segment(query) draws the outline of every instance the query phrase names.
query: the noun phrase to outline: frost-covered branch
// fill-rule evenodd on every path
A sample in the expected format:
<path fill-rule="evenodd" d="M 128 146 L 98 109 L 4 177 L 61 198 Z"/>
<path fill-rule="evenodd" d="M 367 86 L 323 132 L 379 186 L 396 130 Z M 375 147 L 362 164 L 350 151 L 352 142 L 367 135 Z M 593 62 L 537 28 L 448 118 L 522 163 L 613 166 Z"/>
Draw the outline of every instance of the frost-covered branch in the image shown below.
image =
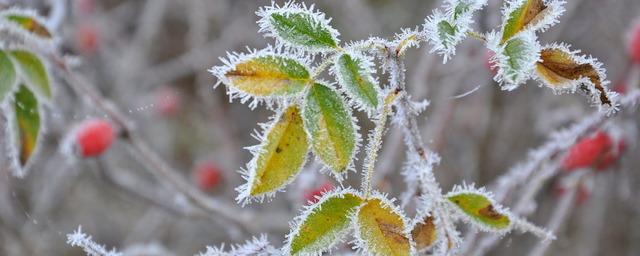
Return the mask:
<path fill-rule="evenodd" d="M 101 245 L 93 241 L 91 236 L 83 233 L 81 225 L 77 230 L 72 233 L 67 234 L 67 244 L 74 247 L 78 247 L 82 248 L 87 255 L 92 256 L 123 256 L 123 254 L 113 249 L 109 251 L 106 249 L 104 245 Z"/>

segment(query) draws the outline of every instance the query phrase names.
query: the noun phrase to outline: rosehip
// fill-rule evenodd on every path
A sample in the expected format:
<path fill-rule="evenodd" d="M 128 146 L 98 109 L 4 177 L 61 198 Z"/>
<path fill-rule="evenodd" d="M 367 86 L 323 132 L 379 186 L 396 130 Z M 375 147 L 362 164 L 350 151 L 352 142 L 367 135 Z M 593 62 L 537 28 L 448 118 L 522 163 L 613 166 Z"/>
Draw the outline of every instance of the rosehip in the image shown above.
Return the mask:
<path fill-rule="evenodd" d="M 83 157 L 94 157 L 100 155 L 110 147 L 114 141 L 115 135 L 113 125 L 108 121 L 101 119 L 93 119 L 82 122 L 76 129 L 74 134 L 75 144 L 78 154 Z"/>
<path fill-rule="evenodd" d="M 320 186 L 314 189 L 310 190 L 305 193 L 304 198 L 308 203 L 309 204 L 313 204 L 317 203 L 319 199 L 317 197 L 321 196 L 324 193 L 330 191 L 334 189 L 334 185 L 331 182 L 327 181 Z"/>
<path fill-rule="evenodd" d="M 615 147 L 610 147 L 610 148 L 598 161 L 595 166 L 596 170 L 599 171 L 605 171 L 607 170 L 617 162 L 626 149 L 626 143 L 622 138 L 617 144 Z"/>
<path fill-rule="evenodd" d="M 77 27 L 76 34 L 76 46 L 83 54 L 87 55 L 91 55 L 95 54 L 99 46 L 99 35 L 97 30 L 94 26 L 85 24 Z"/>
<path fill-rule="evenodd" d="M 637 22 L 632 28 L 630 32 L 630 36 L 628 44 L 628 52 L 630 59 L 637 63 L 640 63 L 640 22 Z"/>
<path fill-rule="evenodd" d="M 610 148 L 612 145 L 612 138 L 603 131 L 598 131 L 593 136 L 584 138 L 579 141 L 573 146 L 569 150 L 562 162 L 562 166 L 564 170 L 569 171 L 592 166 L 598 162 Z"/>
<path fill-rule="evenodd" d="M 194 177 L 197 184 L 199 188 L 205 191 L 210 191 L 214 189 L 221 183 L 222 179 L 222 175 L 220 170 L 213 162 L 209 161 L 200 162 L 196 167 L 194 171 Z"/>
<path fill-rule="evenodd" d="M 496 65 L 495 61 L 492 60 L 492 59 L 495 54 L 494 52 L 490 51 L 486 51 L 484 56 L 485 60 L 485 66 L 494 77 L 497 73 L 497 71 L 498 67 L 494 65 Z"/>
<path fill-rule="evenodd" d="M 181 103 L 181 99 L 178 93 L 173 88 L 169 87 L 163 87 L 158 90 L 155 94 L 155 108 L 158 113 L 164 116 L 171 116 L 175 115 L 178 111 Z"/>

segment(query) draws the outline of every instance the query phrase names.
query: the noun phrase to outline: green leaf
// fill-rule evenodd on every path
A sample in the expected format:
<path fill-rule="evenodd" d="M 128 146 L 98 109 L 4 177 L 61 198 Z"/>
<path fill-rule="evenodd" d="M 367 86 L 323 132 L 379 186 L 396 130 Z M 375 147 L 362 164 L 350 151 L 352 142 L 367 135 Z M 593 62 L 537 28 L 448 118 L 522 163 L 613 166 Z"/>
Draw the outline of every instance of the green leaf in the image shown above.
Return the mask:
<path fill-rule="evenodd" d="M 32 91 L 24 85 L 21 85 L 15 96 L 14 108 L 16 121 L 18 143 L 17 148 L 19 152 L 17 156 L 21 167 L 26 166 L 36 148 L 41 128 L 41 121 L 38 100 Z"/>
<path fill-rule="evenodd" d="M 322 84 L 315 84 L 310 88 L 306 97 L 306 102 L 303 115 L 305 129 L 309 133 L 313 150 L 316 155 L 329 167 L 338 174 L 345 172 L 352 160 L 356 147 L 356 143 L 357 139 L 354 126 L 354 119 L 340 96 L 333 90 Z"/>
<path fill-rule="evenodd" d="M 369 110 L 375 110 L 379 104 L 379 92 L 372 76 L 366 69 L 362 60 L 354 58 L 347 54 L 344 54 L 338 58 L 335 64 L 337 79 L 350 97 L 360 105 Z"/>
<path fill-rule="evenodd" d="M 302 47 L 311 51 L 323 51 L 339 48 L 337 36 L 338 32 L 329 25 L 330 20 L 326 19 L 324 14 L 314 11 L 312 7 L 308 8 L 297 3 L 289 2 L 282 8 L 275 6 L 267 7 L 262 9 L 257 13 L 261 18 L 259 22 L 262 31 L 267 31 L 279 41 L 287 46 Z"/>
<path fill-rule="evenodd" d="M 218 75 L 223 76 L 223 80 L 227 85 L 247 94 L 259 97 L 282 96 L 289 96 L 301 92 L 311 80 L 311 76 L 306 66 L 294 59 L 276 55 L 263 55 L 249 58 L 238 63 L 232 64 L 231 68 Z"/>
<path fill-rule="evenodd" d="M 11 14 L 6 16 L 7 19 L 12 22 L 19 25 L 19 26 L 27 31 L 36 35 L 43 38 L 49 39 L 53 36 L 48 29 L 44 25 L 39 23 L 35 18 L 23 15 L 15 14 Z"/>
<path fill-rule="evenodd" d="M 454 7 L 453 16 L 453 20 L 457 20 L 462 14 L 471 10 L 471 4 L 463 1 L 461 1 Z"/>
<path fill-rule="evenodd" d="M 437 24 L 439 37 L 445 47 L 449 47 L 451 43 L 452 39 L 453 35 L 454 37 L 456 32 L 456 27 L 451 25 L 449 22 L 442 20 Z"/>
<path fill-rule="evenodd" d="M 0 103 L 4 102 L 5 97 L 11 92 L 16 83 L 16 72 L 13 64 L 5 52 L 0 50 Z"/>
<path fill-rule="evenodd" d="M 392 210 L 392 206 L 378 198 L 368 200 L 359 210 L 356 217 L 357 227 L 355 236 L 362 240 L 364 248 L 370 253 L 376 255 L 411 255 L 411 246 L 409 236 L 406 231 L 404 221 L 402 216 Z"/>
<path fill-rule="evenodd" d="M 321 201 L 313 206 L 307 214 L 306 212 L 300 224 L 290 236 L 290 241 L 288 244 L 289 254 L 296 255 L 319 254 L 327 250 L 338 241 L 342 240 L 347 233 L 351 213 L 363 202 L 362 198 L 352 193 L 340 193 L 329 197 Z"/>
<path fill-rule="evenodd" d="M 457 206 L 458 209 L 474 223 L 479 225 L 482 227 L 487 227 L 494 230 L 501 230 L 508 229 L 511 224 L 510 217 L 505 213 L 500 212 L 488 197 L 480 193 L 466 192 L 462 192 L 458 193 L 453 193 L 447 196 L 447 199 Z"/>
<path fill-rule="evenodd" d="M 268 132 L 264 141 L 257 155 L 248 186 L 248 196 L 256 197 L 271 192 L 273 192 L 290 182 L 300 170 L 305 162 L 308 151 L 308 147 L 307 136 L 303 127 L 303 123 L 299 108 L 296 106 L 290 106 L 284 111 Z"/>
<path fill-rule="evenodd" d="M 50 98 L 52 97 L 52 93 L 50 87 L 49 76 L 46 69 L 44 65 L 38 57 L 32 53 L 22 50 L 17 50 L 15 51 L 11 51 L 10 55 L 13 59 L 17 65 L 20 74 L 22 78 L 26 81 L 28 86 L 33 90 L 45 97 Z"/>
<path fill-rule="evenodd" d="M 505 43 L 508 40 L 531 24 L 542 18 L 545 14 L 544 10 L 548 8 L 547 7 L 542 0 L 523 0 L 522 4 L 507 14 L 507 18 L 508 17 L 503 26 L 503 31 L 502 35 L 501 44 Z"/>

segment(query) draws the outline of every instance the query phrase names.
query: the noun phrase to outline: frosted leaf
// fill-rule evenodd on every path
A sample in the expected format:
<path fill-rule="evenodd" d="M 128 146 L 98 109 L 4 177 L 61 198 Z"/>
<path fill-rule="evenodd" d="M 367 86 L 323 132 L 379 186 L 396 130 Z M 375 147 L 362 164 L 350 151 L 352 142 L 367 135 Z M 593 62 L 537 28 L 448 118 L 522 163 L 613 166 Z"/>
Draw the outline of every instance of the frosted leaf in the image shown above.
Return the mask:
<path fill-rule="evenodd" d="M 482 189 L 477 189 L 472 186 L 462 185 L 464 186 L 455 186 L 453 190 L 444 196 L 464 219 L 482 230 L 497 232 L 506 232 L 510 230 L 513 223 L 513 219 L 509 212 L 493 201 L 491 194 Z"/>
<path fill-rule="evenodd" d="M 393 201 L 390 201 L 383 195 L 376 194 L 371 197 L 361 206 L 353 217 L 353 221 L 355 226 L 355 247 L 367 254 L 374 255 L 412 255 L 415 251 L 414 243 L 411 236 L 411 232 L 409 222 L 400 209 L 393 205 Z"/>
<path fill-rule="evenodd" d="M 36 93 L 43 100 L 52 98 L 52 88 L 51 88 L 49 75 L 45 66 L 41 60 L 40 57 L 27 50 L 13 50 L 8 52 L 11 59 L 13 60 L 21 80 L 25 82 L 27 86 Z"/>
<path fill-rule="evenodd" d="M 335 61 L 332 71 L 335 75 L 337 80 L 340 84 L 342 89 L 350 98 L 354 106 L 366 111 L 368 113 L 372 113 L 378 108 L 380 101 L 380 90 L 377 82 L 372 75 L 373 71 L 373 65 L 372 61 L 364 56 L 360 56 L 352 54 L 341 54 Z"/>
<path fill-rule="evenodd" d="M 486 4 L 486 0 L 448 0 L 445 5 L 445 11 L 443 12 L 437 9 L 426 20 L 424 26 L 426 37 L 432 47 L 430 53 L 436 53 L 443 56 L 443 62 L 446 63 L 451 56 L 455 55 L 457 45 L 467 37 L 467 32 L 469 32 L 473 23 L 473 15 L 475 11 L 479 10 Z"/>
<path fill-rule="evenodd" d="M 41 16 L 34 10 L 15 7 L 13 7 L 0 11 L 0 31 L 6 31 L 11 36 L 3 39 L 11 41 L 17 39 L 19 43 L 39 46 L 45 48 L 49 48 L 54 44 L 53 36 L 49 28 L 47 28 L 45 18 Z"/>
<path fill-rule="evenodd" d="M 244 103 L 251 99 L 250 107 L 254 107 L 260 102 L 265 100 L 269 101 L 280 100 L 293 96 L 302 92 L 312 82 L 308 62 L 303 56 L 275 48 L 268 47 L 259 51 L 252 50 L 248 53 L 229 53 L 226 59 L 221 59 L 224 65 L 214 67 L 209 70 L 219 81 L 227 86 L 227 91 L 231 98 L 240 98 L 241 102 Z"/>
<path fill-rule="evenodd" d="M 356 153 L 359 141 L 356 122 L 349 109 L 339 94 L 334 89 L 318 83 L 311 87 L 306 95 L 303 116 L 305 129 L 308 134 L 314 154 L 327 166 L 331 169 L 334 175 L 339 179 L 352 167 L 352 163 Z"/>
<path fill-rule="evenodd" d="M 10 113 L 7 125 L 7 135 L 9 139 L 8 147 L 13 164 L 14 174 L 19 177 L 23 177 L 33 162 L 33 157 L 39 146 L 43 132 L 42 121 L 40 106 L 38 99 L 32 91 L 24 85 L 20 85 L 18 89 L 13 96 L 13 102 L 6 112 Z"/>
<path fill-rule="evenodd" d="M 503 44 L 500 44 L 500 36 L 495 33 L 489 33 L 487 37 L 487 48 L 495 53 L 490 60 L 497 68 L 497 73 L 493 79 L 500 84 L 503 90 L 514 90 L 527 81 L 531 77 L 537 62 L 540 58 L 540 52 L 541 48 L 534 33 L 530 31 L 525 31 L 513 37 Z"/>
<path fill-rule="evenodd" d="M 501 45 L 518 33 L 525 30 L 536 31 L 544 31 L 555 24 L 559 22 L 558 19 L 565 11 L 564 7 L 565 1 L 563 0 L 510 0 L 505 5 L 502 12 L 503 17 Z"/>
<path fill-rule="evenodd" d="M 15 68 L 12 62 L 6 52 L 0 50 L 0 103 L 3 103 L 6 97 L 9 96 L 12 91 L 16 85 L 17 80 L 17 76 Z"/>
<path fill-rule="evenodd" d="M 324 194 L 316 204 L 309 206 L 303 211 L 302 215 L 298 216 L 292 225 L 292 230 L 287 239 L 284 251 L 292 255 L 297 255 L 320 254 L 330 249 L 343 240 L 347 234 L 351 216 L 355 210 L 363 201 L 358 192 L 350 189 L 346 189 L 338 192 L 331 192 Z"/>
<path fill-rule="evenodd" d="M 252 148 L 253 158 L 247 166 L 247 170 L 244 177 L 248 182 L 237 189 L 240 193 L 237 200 L 245 204 L 254 199 L 258 199 L 262 200 L 265 196 L 273 195 L 276 191 L 281 189 L 292 181 L 301 169 L 305 162 L 309 147 L 306 134 L 303 127 L 303 123 L 300 110 L 296 104 L 288 107 L 283 111 L 277 114 L 277 119 L 266 130 L 265 134 L 259 137 L 261 144 Z"/>
<path fill-rule="evenodd" d="M 597 105 L 602 109 L 615 111 L 617 104 L 614 100 L 618 95 L 610 90 L 605 86 L 610 82 L 606 80 L 606 74 L 600 62 L 593 58 L 581 55 L 579 51 L 572 51 L 568 45 L 562 44 L 552 44 L 543 48 L 541 52 L 541 60 L 536 65 L 535 72 L 535 76 L 543 85 L 552 89 L 558 93 L 567 92 L 574 92 L 579 89 L 588 95 L 591 101 Z"/>
<path fill-rule="evenodd" d="M 260 18 L 258 22 L 260 28 L 259 32 L 265 32 L 267 36 L 274 37 L 279 44 L 290 47 L 301 47 L 306 50 L 312 52 L 321 52 L 338 49 L 338 39 L 339 33 L 329 25 L 331 19 L 325 18 L 325 14 L 314 9 L 314 5 L 308 6 L 290 1 L 281 6 L 277 5 L 273 1 L 271 6 L 263 7 L 256 13 Z"/>

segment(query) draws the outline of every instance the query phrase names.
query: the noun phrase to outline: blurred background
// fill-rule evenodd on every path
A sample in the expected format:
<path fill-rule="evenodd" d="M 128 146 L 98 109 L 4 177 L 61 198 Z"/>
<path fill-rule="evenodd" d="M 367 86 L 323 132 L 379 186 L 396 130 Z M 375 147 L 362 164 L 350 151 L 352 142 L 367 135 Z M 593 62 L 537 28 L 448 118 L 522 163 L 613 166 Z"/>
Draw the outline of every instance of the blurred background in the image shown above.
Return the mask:
<path fill-rule="evenodd" d="M 192 255 L 204 250 L 207 245 L 235 244 L 264 232 L 275 246 L 280 246 L 289 230 L 288 223 L 315 193 L 339 186 L 332 177 L 316 172 L 321 166 L 311 160 L 296 181 L 269 203 L 255 203 L 242 207 L 235 203 L 236 187 L 244 183 L 237 171 L 252 157 L 243 147 L 259 143 L 250 135 L 274 113 L 262 107 L 252 110 L 236 101 L 230 103 L 223 86 L 212 89 L 217 80 L 206 71 L 230 51 L 246 51 L 246 47 L 259 49 L 274 42 L 257 33 L 255 10 L 271 1 L 206 0 L 3 0 L 0 4 L 33 8 L 45 16 L 52 16 L 57 4 L 64 10 L 55 30 L 63 53 L 78 56 L 77 71 L 127 115 L 143 139 L 177 172 L 198 189 L 228 205 L 233 212 L 252 212 L 251 223 L 236 223 L 210 213 L 203 213 L 188 206 L 185 199 L 151 174 L 136 158 L 126 144 L 118 141 L 100 158 L 71 160 L 60 151 L 60 144 L 67 132 L 80 121 L 103 115 L 54 75 L 56 97 L 45 118 L 47 130 L 36 162 L 25 179 L 11 177 L 7 157 L 0 158 L 0 255 L 82 255 L 82 250 L 65 245 L 66 236 L 80 225 L 100 243 L 137 255 Z M 429 53 L 429 45 L 410 50 L 406 56 L 408 89 L 416 100 L 427 99 L 432 103 L 419 120 L 423 137 L 430 148 L 442 156 L 441 164 L 434 170 L 444 192 L 463 182 L 491 187 L 497 177 L 519 162 L 525 161 L 529 150 L 542 145 L 551 133 L 567 127 L 596 111 L 580 94 L 557 95 L 533 81 L 512 92 L 502 91 L 492 80 L 486 50 L 481 42 L 470 39 L 463 43 L 452 60 L 443 65 L 441 57 Z M 567 217 L 557 232 L 557 237 L 546 255 L 640 255 L 640 161 L 637 143 L 638 114 L 626 112 L 605 123 L 603 130 L 625 140 L 626 150 L 616 163 L 605 170 L 595 171 L 581 184 Z M 606 68 L 611 88 L 623 92 L 638 88 L 639 67 L 630 62 L 627 44 L 633 22 L 640 14 L 640 0 L 570 0 L 560 23 L 540 36 L 541 43 L 565 42 L 600 60 Z M 402 28 L 421 26 L 426 18 L 442 2 L 426 0 L 308 0 L 333 19 L 331 24 L 341 32 L 341 42 L 365 39 L 370 36 L 391 37 Z M 387 132 L 376 170 L 376 187 L 397 197 L 406 189 L 400 171 L 405 158 L 400 129 L 392 127 Z M 537 200 L 537 208 L 528 216 L 533 223 L 546 226 L 565 190 L 560 183 L 565 172 L 545 183 Z M 533 235 L 516 232 L 505 236 L 487 255 L 521 255 L 529 252 L 538 241 Z M 476 15 L 476 31 L 487 32 L 499 26 L 502 1 L 489 0 L 489 6 Z M 374 125 L 362 112 L 356 112 L 363 138 Z M 359 187 L 361 174 L 352 172 L 344 185 Z M 333 253 L 350 252 L 350 246 L 345 245 Z M 387 81 L 379 71 L 380 82 Z M 469 229 L 460 223 L 462 232 Z M 474 243 L 464 244 L 473 250 Z M 464 97 L 455 97 L 473 91 Z"/>

